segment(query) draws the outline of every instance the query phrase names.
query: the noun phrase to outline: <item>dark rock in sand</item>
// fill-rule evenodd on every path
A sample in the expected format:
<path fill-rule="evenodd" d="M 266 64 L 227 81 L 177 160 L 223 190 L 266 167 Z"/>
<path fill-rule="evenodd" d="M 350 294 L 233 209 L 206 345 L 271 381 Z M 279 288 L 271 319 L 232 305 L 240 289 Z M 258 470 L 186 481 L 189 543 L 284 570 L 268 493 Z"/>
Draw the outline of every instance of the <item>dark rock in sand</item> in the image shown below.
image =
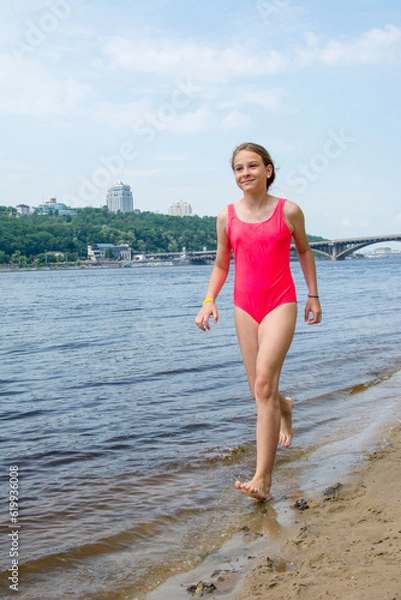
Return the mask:
<path fill-rule="evenodd" d="M 325 500 L 328 500 L 333 499 L 337 497 L 339 492 L 343 486 L 341 483 L 336 483 L 336 484 L 325 489 L 323 493 Z"/>
<path fill-rule="evenodd" d="M 191 594 L 194 595 L 198 595 L 196 596 L 202 597 L 204 593 L 211 593 L 217 589 L 213 582 L 209 584 L 202 581 L 201 581 L 197 583 L 199 584 L 194 584 L 188 587 L 186 591 Z"/>
<path fill-rule="evenodd" d="M 301 500 L 297 500 L 292 506 L 292 507 L 301 511 L 305 510 L 309 508 L 309 506 L 306 500 L 304 499 L 299 499 Z"/>

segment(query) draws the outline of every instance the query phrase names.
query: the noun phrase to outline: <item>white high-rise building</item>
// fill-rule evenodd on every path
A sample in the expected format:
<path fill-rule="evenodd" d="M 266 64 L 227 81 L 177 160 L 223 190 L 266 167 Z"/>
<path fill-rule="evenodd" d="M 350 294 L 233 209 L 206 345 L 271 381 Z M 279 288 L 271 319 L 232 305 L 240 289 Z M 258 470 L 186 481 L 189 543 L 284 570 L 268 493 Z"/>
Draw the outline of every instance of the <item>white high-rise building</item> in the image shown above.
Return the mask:
<path fill-rule="evenodd" d="M 108 189 L 107 196 L 107 203 L 108 209 L 112 212 L 133 212 L 134 208 L 133 203 L 133 198 L 130 186 L 126 185 L 122 182 L 118 180 L 114 184 L 111 188 Z"/>
<path fill-rule="evenodd" d="M 168 209 L 168 215 L 173 216 L 181 216 L 192 215 L 192 209 L 191 205 L 185 202 L 179 201 L 178 201 L 171 204 Z"/>

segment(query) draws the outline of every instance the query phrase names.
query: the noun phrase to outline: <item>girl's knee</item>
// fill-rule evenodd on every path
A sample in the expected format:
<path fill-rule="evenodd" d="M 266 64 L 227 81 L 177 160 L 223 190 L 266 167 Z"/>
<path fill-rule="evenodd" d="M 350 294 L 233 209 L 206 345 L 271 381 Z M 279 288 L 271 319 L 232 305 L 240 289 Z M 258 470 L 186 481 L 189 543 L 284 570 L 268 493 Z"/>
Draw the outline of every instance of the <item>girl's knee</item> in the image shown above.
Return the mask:
<path fill-rule="evenodd" d="M 277 385 L 273 382 L 263 377 L 261 377 L 256 379 L 255 384 L 255 390 L 254 395 L 257 402 L 266 402 L 270 401 L 275 402 L 279 402 L 279 397 Z"/>

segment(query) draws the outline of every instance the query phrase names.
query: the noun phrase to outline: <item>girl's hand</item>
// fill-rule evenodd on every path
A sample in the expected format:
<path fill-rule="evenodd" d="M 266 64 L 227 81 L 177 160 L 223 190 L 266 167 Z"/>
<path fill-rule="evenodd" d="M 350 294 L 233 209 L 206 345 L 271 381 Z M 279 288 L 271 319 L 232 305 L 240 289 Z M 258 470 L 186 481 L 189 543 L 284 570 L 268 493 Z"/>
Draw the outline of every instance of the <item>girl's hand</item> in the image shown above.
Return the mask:
<path fill-rule="evenodd" d="M 314 324 L 320 323 L 322 319 L 322 311 L 319 300 L 318 298 L 308 298 L 306 303 L 305 310 L 305 322 L 309 324 L 309 325 Z"/>
<path fill-rule="evenodd" d="M 218 312 L 216 304 L 213 302 L 208 302 L 204 305 L 203 305 L 195 319 L 195 323 L 199 329 L 205 331 L 210 329 L 209 319 L 213 314 L 213 322 L 216 324 L 218 321 Z"/>

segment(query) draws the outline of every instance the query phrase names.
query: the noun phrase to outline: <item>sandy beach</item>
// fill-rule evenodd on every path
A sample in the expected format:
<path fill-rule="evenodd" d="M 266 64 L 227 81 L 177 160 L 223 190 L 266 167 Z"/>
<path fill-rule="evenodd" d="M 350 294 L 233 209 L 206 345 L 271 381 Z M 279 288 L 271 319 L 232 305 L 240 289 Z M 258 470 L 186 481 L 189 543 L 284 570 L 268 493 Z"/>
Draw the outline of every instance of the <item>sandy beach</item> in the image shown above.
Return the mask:
<path fill-rule="evenodd" d="M 401 428 L 387 432 L 380 447 L 369 456 L 345 484 L 334 485 L 326 489 L 319 500 L 302 499 L 298 501 L 299 512 L 294 527 L 290 528 L 278 554 L 265 557 L 245 579 L 235 600 L 253 600 L 259 598 L 268 598 L 272 600 L 289 600 L 296 599 L 319 600 L 328 598 L 346 600 L 401 600 L 401 480 L 400 476 L 401 456 Z"/>
<path fill-rule="evenodd" d="M 247 519 L 249 525 L 241 526 L 238 534 L 194 570 L 171 578 L 146 596 L 146 600 L 183 600 L 189 598 L 225 598 L 229 600 L 299 600 L 401 600 L 401 481 L 400 477 L 401 455 L 401 427 L 397 418 L 395 426 L 388 426 L 355 468 L 343 479 L 317 492 L 314 497 L 291 496 L 286 499 L 288 520 L 286 524 L 279 525 L 274 503 L 256 503 L 252 518 Z"/>

